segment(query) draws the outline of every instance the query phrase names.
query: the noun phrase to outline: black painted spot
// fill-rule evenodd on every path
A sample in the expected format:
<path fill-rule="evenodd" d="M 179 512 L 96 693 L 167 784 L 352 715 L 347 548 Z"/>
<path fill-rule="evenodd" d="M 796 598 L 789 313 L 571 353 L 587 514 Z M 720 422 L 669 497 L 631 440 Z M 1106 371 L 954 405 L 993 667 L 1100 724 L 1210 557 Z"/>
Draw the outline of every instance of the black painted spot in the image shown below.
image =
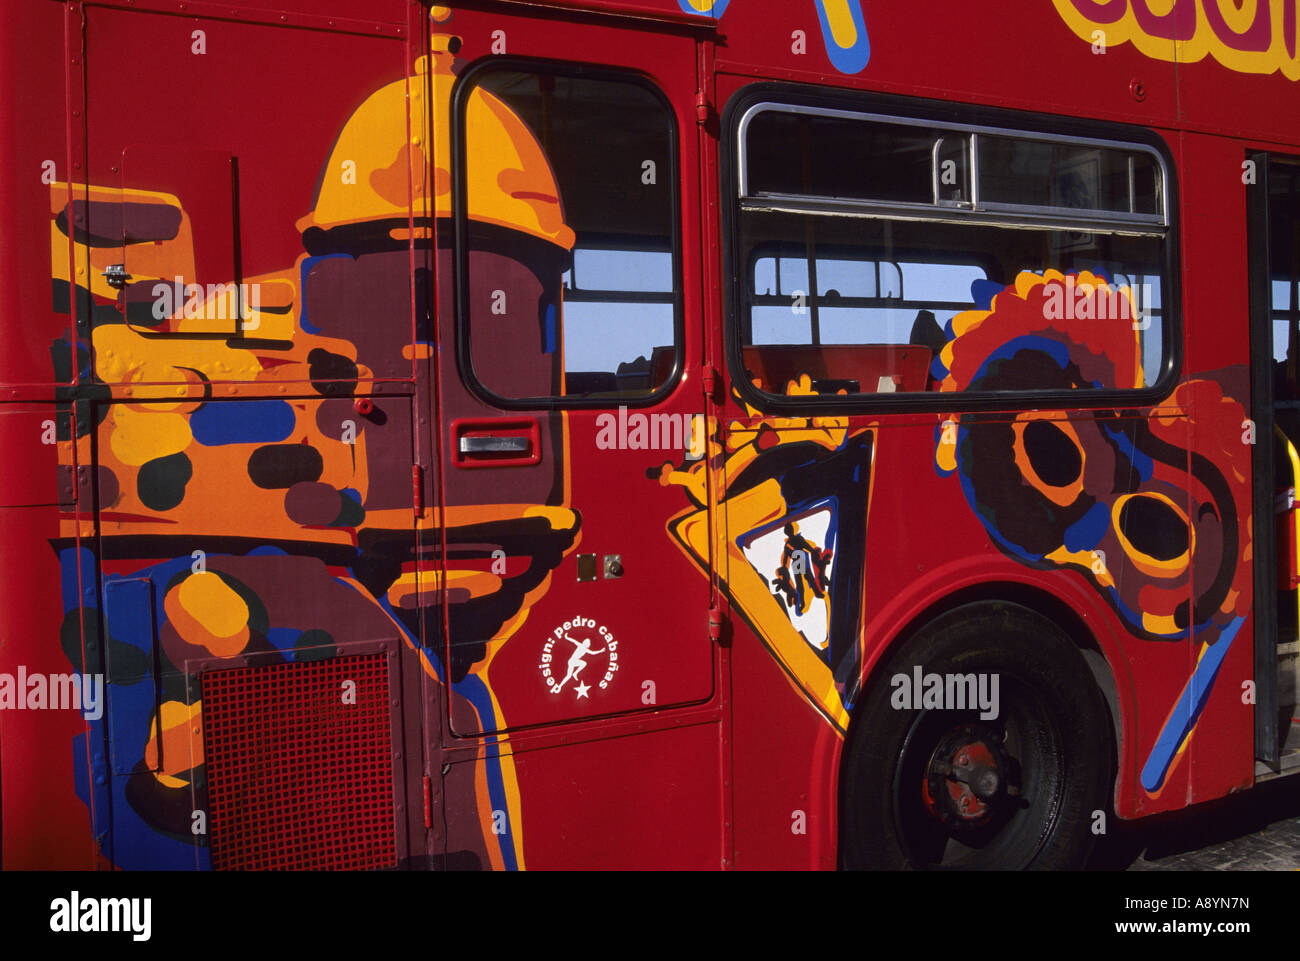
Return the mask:
<path fill-rule="evenodd" d="M 1076 481 L 1082 469 L 1082 455 L 1074 441 L 1059 426 L 1049 421 L 1036 420 L 1029 423 L 1024 429 L 1023 436 L 1024 447 L 1032 467 L 1045 484 L 1054 487 L 1064 487 Z"/>
<path fill-rule="evenodd" d="M 1119 521 L 1121 529 L 1135 549 L 1152 558 L 1163 561 L 1173 560 L 1187 551 L 1189 542 L 1186 522 L 1167 504 L 1158 498 L 1147 496 L 1136 496 L 1127 500 L 1121 510 Z"/>
<path fill-rule="evenodd" d="M 180 504 L 184 497 L 186 486 L 192 475 L 192 465 L 188 457 L 181 452 L 147 461 L 140 469 L 137 476 L 137 491 L 140 501 L 154 511 L 168 511 Z"/>
<path fill-rule="evenodd" d="M 341 508 L 339 514 L 333 521 L 331 526 L 351 527 L 359 527 L 365 520 L 365 511 L 361 504 L 346 493 L 340 493 Z"/>
<path fill-rule="evenodd" d="M 255 450 L 248 460 L 248 473 L 254 484 L 262 489 L 286 489 L 302 481 L 316 482 L 323 472 L 323 461 L 319 452 L 313 447 L 303 444 L 263 445 Z"/>
<path fill-rule="evenodd" d="M 359 374 L 357 364 L 348 358 L 316 347 L 308 353 L 309 374 L 314 390 L 323 395 L 332 395 L 340 393 L 351 393 L 355 391 Z"/>
<path fill-rule="evenodd" d="M 123 304 L 126 319 L 131 324 L 138 327 L 154 328 L 161 326 L 173 311 L 169 311 L 161 318 L 155 314 L 155 305 L 161 302 L 154 296 L 153 289 L 156 285 L 154 281 L 145 281 L 126 285 L 118 301 Z M 179 310 L 183 305 L 176 305 L 175 309 Z M 231 325 L 233 330 L 234 324 L 233 319 Z"/>
<path fill-rule="evenodd" d="M 376 598 L 384 594 L 402 573 L 401 560 L 384 554 L 364 549 L 361 554 L 353 561 L 352 568 L 354 574 L 364 587 Z"/>
<path fill-rule="evenodd" d="M 188 782 L 172 787 L 158 780 L 141 759 L 134 766 L 130 775 L 126 777 L 123 791 L 127 802 L 151 829 L 174 839 L 203 846 L 207 844 L 207 837 L 204 833 L 194 837 L 191 833 L 192 815 L 194 808 L 192 786 Z M 175 772 L 183 780 L 188 772 Z"/>
<path fill-rule="evenodd" d="M 330 659 L 336 656 L 337 652 L 332 635 L 322 629 L 305 630 L 294 642 L 294 662 Z"/>
<path fill-rule="evenodd" d="M 60 627 L 60 645 L 69 662 L 77 673 L 97 672 L 102 669 L 99 645 L 100 627 L 100 616 L 97 609 L 86 607 L 72 609 L 66 613 Z M 85 645 L 85 659 L 83 662 L 83 636 Z"/>
<path fill-rule="evenodd" d="M 108 642 L 108 682 L 117 685 L 130 685 L 138 682 L 147 676 L 152 668 L 152 661 L 147 653 L 134 645 L 109 637 Z"/>

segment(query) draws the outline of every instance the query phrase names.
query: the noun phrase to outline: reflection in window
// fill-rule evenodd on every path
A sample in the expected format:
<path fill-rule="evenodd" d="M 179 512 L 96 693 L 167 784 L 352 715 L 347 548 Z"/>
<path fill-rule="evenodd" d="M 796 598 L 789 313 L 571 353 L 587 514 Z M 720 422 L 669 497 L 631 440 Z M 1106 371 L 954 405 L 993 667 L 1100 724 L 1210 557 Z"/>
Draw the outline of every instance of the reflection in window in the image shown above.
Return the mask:
<path fill-rule="evenodd" d="M 475 74 L 475 87 L 464 102 L 468 256 L 467 315 L 461 317 L 475 379 L 502 399 L 545 402 L 556 397 L 621 400 L 648 396 L 667 383 L 677 368 L 677 304 L 673 124 L 672 114 L 656 93 L 637 83 L 490 67 Z M 476 115 L 476 96 L 487 106 Z"/>
<path fill-rule="evenodd" d="M 963 330 L 993 309 L 992 298 L 1023 273 L 1097 278 L 1116 292 L 1127 286 L 1134 316 L 1053 318 L 1044 304 L 1034 316 L 1005 320 L 1007 343 L 1028 336 L 1050 357 L 1052 339 L 1098 340 L 1078 333 L 1089 325 L 1108 324 L 1104 339 L 1122 360 L 1105 373 L 1074 361 L 1039 382 L 1030 363 L 989 391 L 1150 386 L 1167 367 L 1168 318 L 1161 304 L 1166 257 L 1163 168 L 1150 148 L 936 124 L 819 108 L 758 104 L 741 119 L 740 258 L 745 267 L 739 322 L 742 365 L 750 381 L 767 393 L 857 394 L 936 391 L 948 375 L 940 354 L 955 337 L 953 318 L 969 310 Z M 984 337 L 973 350 L 997 350 L 996 338 Z M 953 379 L 942 389 L 967 389 Z"/>

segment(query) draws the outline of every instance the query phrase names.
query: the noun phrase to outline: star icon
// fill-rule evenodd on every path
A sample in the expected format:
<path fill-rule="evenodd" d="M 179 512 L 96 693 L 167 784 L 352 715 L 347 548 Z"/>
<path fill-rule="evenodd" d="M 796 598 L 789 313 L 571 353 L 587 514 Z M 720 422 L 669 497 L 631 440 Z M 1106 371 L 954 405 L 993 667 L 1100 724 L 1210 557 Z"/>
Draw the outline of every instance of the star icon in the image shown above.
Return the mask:
<path fill-rule="evenodd" d="M 579 699 L 587 697 L 587 693 L 590 689 L 590 686 L 580 682 L 576 687 L 577 697 Z"/>

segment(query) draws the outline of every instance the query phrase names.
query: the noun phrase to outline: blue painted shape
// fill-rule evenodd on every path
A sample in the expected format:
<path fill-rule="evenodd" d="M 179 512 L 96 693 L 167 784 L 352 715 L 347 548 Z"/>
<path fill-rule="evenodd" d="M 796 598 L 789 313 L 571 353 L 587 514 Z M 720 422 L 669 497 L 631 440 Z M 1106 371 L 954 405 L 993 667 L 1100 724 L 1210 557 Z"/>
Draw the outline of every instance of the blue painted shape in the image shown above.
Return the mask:
<path fill-rule="evenodd" d="M 145 656 L 124 664 L 113 657 L 114 643 L 109 643 L 107 657 L 107 712 L 112 775 L 128 775 L 145 756 L 145 749 L 158 707 L 156 692 L 152 585 L 149 578 L 130 578 L 110 577 L 104 584 L 104 609 L 106 633 L 114 642 L 136 648 Z"/>
<path fill-rule="evenodd" d="M 1115 444 L 1128 458 L 1142 481 L 1149 481 L 1153 475 L 1154 469 L 1154 460 L 1148 455 L 1142 452 L 1135 447 L 1132 441 L 1124 431 L 1114 429 L 1108 425 L 1102 424 L 1102 428 Z"/>
<path fill-rule="evenodd" d="M 64 548 L 59 554 L 61 596 L 65 614 L 79 607 L 99 608 L 96 593 L 97 569 L 93 552 L 86 548 Z"/>
<path fill-rule="evenodd" d="M 1110 511 L 1104 503 L 1095 503 L 1082 517 L 1064 531 L 1063 544 L 1066 549 L 1072 552 L 1094 549 L 1104 536 L 1110 525 Z"/>
<path fill-rule="evenodd" d="M 846 74 L 856 74 L 866 67 L 870 58 L 870 43 L 860 0 L 837 0 L 847 5 L 856 34 L 853 44 L 848 47 L 842 47 L 835 40 L 830 24 L 826 7 L 827 0 L 815 0 L 820 21 L 824 44 L 831 63 L 840 72 Z"/>
<path fill-rule="evenodd" d="M 977 279 L 971 283 L 971 293 L 975 308 L 982 310 L 988 310 L 992 309 L 993 298 L 999 293 L 1006 289 L 1006 285 L 987 279 Z M 952 338 L 951 323 L 949 323 L 948 335 Z"/>
<path fill-rule="evenodd" d="M 489 734 L 485 740 L 487 755 L 478 762 L 484 765 L 489 798 L 492 810 L 506 812 L 506 833 L 496 837 L 506 870 L 518 870 L 518 865 L 513 843 L 513 826 L 510 822 L 503 775 L 501 769 L 499 751 L 491 750 L 498 742 L 497 736 Z M 475 675 L 468 675 L 455 685 L 454 689 L 469 702 L 479 717 L 481 730 L 497 726 L 491 697 L 481 679 Z"/>
<path fill-rule="evenodd" d="M 1209 646 L 1198 662 L 1155 743 L 1141 773 L 1141 784 L 1146 791 L 1153 792 L 1162 786 L 1172 762 L 1196 723 L 1207 701 L 1218 673 L 1232 643 L 1244 622 L 1244 617 L 1237 617 L 1225 629 L 1217 642 Z"/>
<path fill-rule="evenodd" d="M 270 627 L 267 632 L 267 641 L 278 650 L 292 656 L 294 645 L 303 632 L 295 628 L 286 628 Z"/>
<path fill-rule="evenodd" d="M 1066 370 L 1070 362 L 1068 346 L 1064 343 L 1044 336 L 1029 334 L 1014 338 L 991 352 L 983 363 L 972 381 L 978 381 L 986 374 L 989 366 L 994 361 L 1012 358 L 1022 350 L 1033 350 L 1046 354 L 1053 359 L 1061 370 Z"/>
<path fill-rule="evenodd" d="M 283 400 L 268 399 L 231 402 L 209 402 L 202 405 L 191 415 L 190 424 L 195 441 L 205 446 L 217 446 L 229 444 L 273 443 L 285 440 L 293 433 L 296 422 L 293 407 Z"/>
<path fill-rule="evenodd" d="M 679 5 L 683 12 L 696 16 L 709 17 L 716 19 L 721 17 L 729 4 L 731 0 L 701 0 L 701 5 L 705 6 L 707 10 L 701 10 L 692 4 L 690 0 L 678 0 Z"/>
<path fill-rule="evenodd" d="M 557 336 L 556 313 L 554 304 L 547 304 L 543 321 L 544 337 L 544 353 L 553 354 L 557 348 Z"/>

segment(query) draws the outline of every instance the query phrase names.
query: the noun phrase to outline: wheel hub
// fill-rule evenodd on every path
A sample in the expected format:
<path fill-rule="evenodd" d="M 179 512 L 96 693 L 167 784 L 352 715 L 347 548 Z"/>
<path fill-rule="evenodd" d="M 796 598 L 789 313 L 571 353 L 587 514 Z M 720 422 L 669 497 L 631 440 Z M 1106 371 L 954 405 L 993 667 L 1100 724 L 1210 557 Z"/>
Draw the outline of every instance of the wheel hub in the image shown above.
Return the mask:
<path fill-rule="evenodd" d="M 925 771 L 922 790 L 925 805 L 929 812 L 953 830 L 970 830 L 984 826 L 1019 793 L 1019 772 L 1017 762 L 1005 751 L 1003 732 L 988 725 L 966 723 L 941 738 L 932 755 Z"/>

